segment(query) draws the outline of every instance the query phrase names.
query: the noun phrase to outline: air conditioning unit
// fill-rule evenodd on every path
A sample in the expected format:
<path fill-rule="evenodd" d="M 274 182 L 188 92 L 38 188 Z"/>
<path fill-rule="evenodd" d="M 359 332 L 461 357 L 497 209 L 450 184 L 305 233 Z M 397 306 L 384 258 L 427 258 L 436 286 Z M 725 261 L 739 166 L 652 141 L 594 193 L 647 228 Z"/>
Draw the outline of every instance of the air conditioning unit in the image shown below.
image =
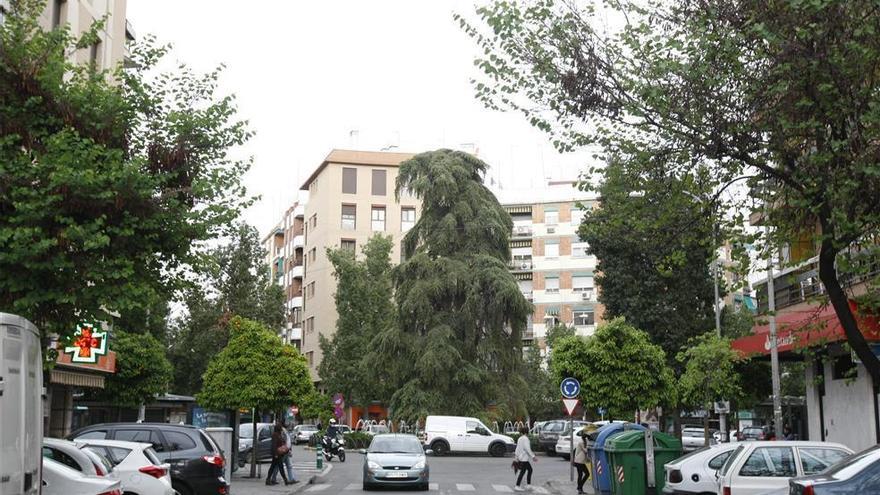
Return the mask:
<path fill-rule="evenodd" d="M 554 227 L 547 227 L 547 233 L 550 234 L 554 234 L 556 230 L 556 228 Z"/>
<path fill-rule="evenodd" d="M 587 301 L 591 301 L 593 298 L 593 292 L 591 291 L 585 291 L 581 293 L 582 300 Z"/>
<path fill-rule="evenodd" d="M 527 270 L 531 269 L 531 264 L 527 262 L 522 262 L 520 265 L 520 269 L 523 270 Z"/>

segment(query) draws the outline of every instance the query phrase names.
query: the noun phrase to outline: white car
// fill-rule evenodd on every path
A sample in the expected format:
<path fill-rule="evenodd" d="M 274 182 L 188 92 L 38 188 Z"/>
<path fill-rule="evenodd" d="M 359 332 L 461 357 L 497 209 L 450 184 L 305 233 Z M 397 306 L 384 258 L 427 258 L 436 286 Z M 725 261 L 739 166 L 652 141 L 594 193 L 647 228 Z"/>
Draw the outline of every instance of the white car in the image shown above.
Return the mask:
<path fill-rule="evenodd" d="M 739 445 L 725 443 L 712 445 L 689 453 L 670 462 L 664 466 L 666 483 L 664 489 L 664 493 L 677 495 L 714 493 L 717 489 L 717 482 L 716 473 Z"/>
<path fill-rule="evenodd" d="M 304 425 L 298 425 L 294 427 L 292 435 L 294 444 L 298 444 L 302 442 L 308 442 L 313 435 L 319 431 L 316 425 L 302 424 Z"/>
<path fill-rule="evenodd" d="M 384 425 L 376 424 L 366 426 L 363 430 L 363 432 L 369 435 L 374 436 L 380 434 L 386 434 L 390 432 L 388 427 Z"/>
<path fill-rule="evenodd" d="M 706 442 L 704 429 L 699 427 L 686 427 L 682 429 L 682 447 L 685 452 L 693 451 L 707 446 Z M 710 430 L 710 444 L 715 441 L 714 436 L 714 430 Z"/>
<path fill-rule="evenodd" d="M 571 436 L 567 427 L 559 436 L 555 448 L 556 454 L 561 456 L 566 460 L 570 460 L 571 450 Z M 579 438 L 579 433 L 583 430 L 584 426 L 577 427 L 577 425 L 574 430 L 574 436 L 576 440 Z"/>
<path fill-rule="evenodd" d="M 851 455 L 853 451 L 843 445 L 835 443 L 806 441 L 754 441 L 740 443 L 719 472 L 717 491 L 718 495 L 758 495 L 777 490 L 781 490 L 788 486 L 789 479 L 800 476 L 815 474 Z"/>
<path fill-rule="evenodd" d="M 44 457 L 42 465 L 42 495 L 121 495 L 121 485 L 119 479 L 89 475 L 54 460 Z"/>
<path fill-rule="evenodd" d="M 123 491 L 127 494 L 148 495 L 173 495 L 174 491 L 172 487 L 170 476 L 170 465 L 159 460 L 151 444 L 110 440 L 82 439 L 74 442 L 79 446 L 88 448 L 104 455 L 114 464 L 114 470 L 121 482 Z"/>
<path fill-rule="evenodd" d="M 105 476 L 116 479 L 118 478 L 113 471 L 112 463 L 107 459 L 95 452 L 85 449 L 71 441 L 53 438 L 43 438 L 42 452 L 43 458 L 48 458 L 81 472 L 89 476 Z"/>
<path fill-rule="evenodd" d="M 508 436 L 493 433 L 478 418 L 454 416 L 427 416 L 425 424 L 425 445 L 432 450 L 434 455 L 439 456 L 452 452 L 488 453 L 496 458 L 514 451 L 516 446 L 512 438 Z"/>

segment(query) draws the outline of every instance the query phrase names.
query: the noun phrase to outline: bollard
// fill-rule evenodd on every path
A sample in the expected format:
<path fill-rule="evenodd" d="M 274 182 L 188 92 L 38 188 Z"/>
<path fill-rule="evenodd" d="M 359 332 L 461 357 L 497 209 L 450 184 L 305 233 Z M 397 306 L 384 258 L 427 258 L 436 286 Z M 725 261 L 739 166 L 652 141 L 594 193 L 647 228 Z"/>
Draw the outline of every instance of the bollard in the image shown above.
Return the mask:
<path fill-rule="evenodd" d="M 320 443 L 317 445 L 316 454 L 316 469 L 321 470 L 323 469 L 323 447 Z"/>

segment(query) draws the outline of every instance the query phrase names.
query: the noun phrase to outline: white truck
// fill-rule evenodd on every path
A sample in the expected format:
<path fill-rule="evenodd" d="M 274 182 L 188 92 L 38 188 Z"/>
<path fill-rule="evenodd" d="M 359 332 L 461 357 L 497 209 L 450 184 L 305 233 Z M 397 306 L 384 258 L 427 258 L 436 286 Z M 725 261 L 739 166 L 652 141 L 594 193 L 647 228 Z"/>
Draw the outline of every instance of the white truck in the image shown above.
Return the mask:
<path fill-rule="evenodd" d="M 451 452 L 488 453 L 493 456 L 498 457 L 514 452 L 516 446 L 511 437 L 493 433 L 478 418 L 454 416 L 427 416 L 425 427 L 425 446 L 433 451 L 434 455 L 441 456 Z"/>
<path fill-rule="evenodd" d="M 19 316 L 0 312 L 0 495 L 35 495 L 40 492 L 41 478 L 42 406 L 42 359 L 40 335 L 38 329 L 29 321 Z"/>

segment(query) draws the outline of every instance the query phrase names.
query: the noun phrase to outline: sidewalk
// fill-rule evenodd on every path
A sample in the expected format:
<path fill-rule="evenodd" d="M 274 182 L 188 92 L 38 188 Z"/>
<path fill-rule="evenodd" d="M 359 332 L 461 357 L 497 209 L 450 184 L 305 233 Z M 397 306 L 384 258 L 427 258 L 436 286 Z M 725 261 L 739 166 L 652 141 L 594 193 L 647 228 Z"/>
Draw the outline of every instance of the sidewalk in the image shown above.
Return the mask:
<path fill-rule="evenodd" d="M 552 478 L 547 480 L 546 484 L 554 494 L 576 494 L 576 483 L 569 480 L 569 477 L 564 477 Z M 589 479 L 584 487 L 584 493 L 592 495 L 595 493 Z"/>
<path fill-rule="evenodd" d="M 284 485 L 279 474 L 278 478 L 279 484 L 270 486 L 265 485 L 265 478 L 268 472 L 269 464 L 258 465 L 257 478 L 249 478 L 251 465 L 247 465 L 233 473 L 230 488 L 230 495 L 256 495 L 260 494 L 283 495 L 288 495 L 301 492 L 313 483 L 316 478 L 326 476 L 332 469 L 332 464 L 326 462 L 322 470 L 317 470 L 314 461 L 304 462 L 294 462 L 293 466 L 299 482 L 292 485 Z"/>

